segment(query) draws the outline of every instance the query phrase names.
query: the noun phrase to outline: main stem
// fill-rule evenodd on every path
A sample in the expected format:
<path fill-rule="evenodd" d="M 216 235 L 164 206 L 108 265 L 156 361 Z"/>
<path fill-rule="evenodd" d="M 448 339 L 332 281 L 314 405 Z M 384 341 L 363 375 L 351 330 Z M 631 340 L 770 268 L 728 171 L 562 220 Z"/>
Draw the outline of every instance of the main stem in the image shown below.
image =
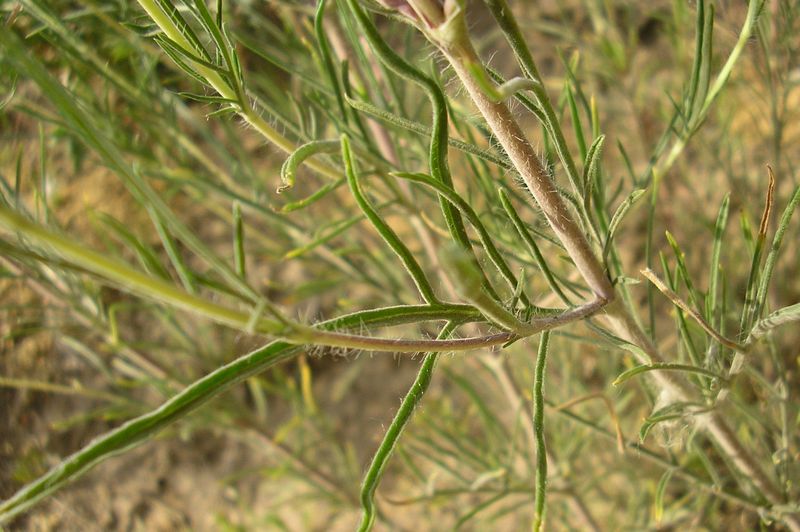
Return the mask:
<path fill-rule="evenodd" d="M 609 301 L 605 309 L 605 315 L 613 331 L 622 338 L 642 348 L 649 358 L 640 357 L 639 362 L 646 364 L 664 361 L 649 337 L 644 333 L 628 310 L 619 300 L 614 301 L 615 293 L 602 265 L 554 185 L 531 145 L 505 103 L 491 100 L 485 93 L 468 67 L 481 64 L 479 58 L 467 39 L 462 39 L 457 46 L 443 48 L 443 52 L 457 75 L 539 206 L 577 268 L 596 296 Z M 732 431 L 717 412 L 694 417 L 695 424 L 706 430 L 718 447 L 744 476 L 750 480 L 772 504 L 782 504 L 784 500 L 780 492 L 750 453 L 740 443 Z M 658 386 L 677 401 L 687 401 L 692 395 L 686 385 L 664 372 L 653 372 L 652 376 Z M 784 517 L 785 524 L 794 532 L 800 532 L 800 516 L 789 515 Z"/>
<path fill-rule="evenodd" d="M 451 52 L 445 51 L 446 56 L 484 118 L 509 157 L 513 165 L 542 210 L 549 223 L 561 241 L 580 273 L 598 298 L 609 301 L 615 298 L 614 290 L 603 268 L 550 178 L 540 160 L 508 108 L 504 103 L 491 100 L 484 92 L 468 68 L 467 64 L 479 64 L 478 58 L 471 48 L 462 47 L 457 51 Z"/>

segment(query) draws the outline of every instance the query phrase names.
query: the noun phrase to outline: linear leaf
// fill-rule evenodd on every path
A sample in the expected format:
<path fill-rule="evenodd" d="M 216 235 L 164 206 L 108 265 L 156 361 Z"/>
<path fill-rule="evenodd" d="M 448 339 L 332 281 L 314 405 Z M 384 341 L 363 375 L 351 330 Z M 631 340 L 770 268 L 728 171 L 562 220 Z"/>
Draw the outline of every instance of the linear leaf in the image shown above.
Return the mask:
<path fill-rule="evenodd" d="M 375 492 L 391 456 L 403 432 L 410 421 L 413 413 L 421 401 L 431 382 L 438 358 L 438 353 L 427 353 L 424 358 L 415 380 L 410 387 L 383 438 L 362 481 L 361 495 L 362 515 L 358 530 L 367 531 L 371 529 L 376 517 L 374 498 Z M 439 340 L 448 337 L 455 328 L 454 322 L 448 322 L 438 336 Z"/>
<path fill-rule="evenodd" d="M 765 264 L 756 296 L 756 303 L 753 314 L 754 318 L 760 317 L 766 304 L 767 295 L 772 276 L 782 245 L 784 236 L 787 230 L 793 214 L 800 202 L 800 187 L 797 187 L 784 210 L 778 224 Z"/>
<path fill-rule="evenodd" d="M 761 338 L 779 326 L 796 321 L 800 321 L 800 303 L 798 303 L 778 310 L 756 323 L 750 332 L 746 344 L 749 344 Z"/>
<path fill-rule="evenodd" d="M 423 270 L 408 248 L 397 235 L 381 217 L 364 195 L 359 182 L 348 138 L 344 134 L 341 138 L 341 146 L 347 180 L 351 191 L 361 209 L 383 239 L 400 259 L 408 273 L 412 278 L 424 300 L 429 303 L 437 303 L 438 299 Z"/>
<path fill-rule="evenodd" d="M 626 371 L 619 375 L 612 383 L 613 386 L 618 386 L 633 377 L 646 372 L 653 371 L 674 371 L 695 373 L 714 378 L 722 382 L 726 381 L 725 377 L 704 368 L 690 365 L 670 363 L 656 363 L 654 364 L 637 366 Z"/>
<path fill-rule="evenodd" d="M 542 528 L 545 516 L 546 500 L 547 476 L 548 467 L 544 423 L 544 393 L 543 389 L 547 354 L 550 334 L 548 330 L 541 334 L 534 375 L 533 398 L 533 423 L 535 435 L 536 447 L 535 501 L 535 518 L 533 528 L 534 532 L 539 532 Z"/>
<path fill-rule="evenodd" d="M 654 501 L 654 519 L 657 525 L 660 523 L 663 517 L 664 509 L 664 498 L 668 484 L 674 472 L 674 469 L 668 469 L 661 477 L 657 486 Z"/>
<path fill-rule="evenodd" d="M 280 193 L 294 186 L 298 167 L 307 159 L 315 154 L 324 153 L 334 153 L 340 150 L 341 143 L 336 140 L 315 140 L 302 145 L 292 152 L 284 162 L 281 168 L 281 180 L 282 184 L 277 188 L 277 192 Z"/>
<path fill-rule="evenodd" d="M 593 142 L 588 151 L 584 164 L 583 185 L 584 195 L 584 199 L 583 203 L 585 211 L 588 212 L 594 187 L 597 186 L 597 182 L 599 174 L 600 155 L 603 145 L 605 139 L 605 135 L 599 135 Z"/>
<path fill-rule="evenodd" d="M 611 250 L 611 245 L 616 232 L 627 214 L 635 204 L 645 193 L 646 189 L 638 189 L 631 192 L 628 196 L 617 208 L 610 221 L 603 249 L 603 258 L 606 259 Z"/>
<path fill-rule="evenodd" d="M 714 235 L 714 239 L 709 277 L 709 287 L 706 302 L 706 318 L 713 327 L 719 327 L 716 323 L 718 301 L 720 265 L 720 258 L 724 232 L 727 224 L 730 202 L 730 194 L 726 194 L 721 205 L 715 224 Z"/>

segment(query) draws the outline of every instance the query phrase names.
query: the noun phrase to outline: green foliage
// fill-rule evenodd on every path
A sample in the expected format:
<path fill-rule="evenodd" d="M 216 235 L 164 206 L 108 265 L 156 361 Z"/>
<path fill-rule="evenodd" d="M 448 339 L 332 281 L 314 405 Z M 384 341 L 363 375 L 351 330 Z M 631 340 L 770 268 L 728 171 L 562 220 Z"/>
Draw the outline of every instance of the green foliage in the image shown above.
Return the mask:
<path fill-rule="evenodd" d="M 732 41 L 711 2 L 697 1 L 693 28 L 686 5 L 645 9 L 663 34 L 657 51 L 647 51 L 644 16 L 624 3 L 566 2 L 559 20 L 516 2 L 484 0 L 497 31 L 468 33 L 463 2 L 227 2 L 140 0 L 137 4 L 19 0 L 0 4 L 0 103 L 0 287 L 31 288 L 36 303 L 8 298 L 0 314 L 15 318 L 0 330 L 10 346 L 39 333 L 51 334 L 82 362 L 80 377 L 71 385 L 10 374 L 0 376 L 0 387 L 85 398 L 70 424 L 106 419 L 109 430 L 52 464 L 30 449 L 15 459 L 17 491 L 0 504 L 0 522 L 9 523 L 98 464 L 155 438 L 182 437 L 185 445 L 212 429 L 242 440 L 255 436 L 270 452 L 266 472 L 250 473 L 262 484 L 297 478 L 308 501 L 253 513 L 253 523 L 289 528 L 287 516 L 309 510 L 307 528 L 331 526 L 340 513 L 362 529 L 403 527 L 407 510 L 416 526 L 487 529 L 614 529 L 701 526 L 714 529 L 773 522 L 800 531 L 796 378 L 797 248 L 795 211 L 800 200 L 788 125 L 797 43 L 787 38 L 800 19 L 797 1 L 771 10 L 760 0 L 725 15 L 724 26 L 740 28 Z M 401 403 L 391 396 L 377 440 L 356 388 L 372 381 L 363 352 L 420 355 L 413 373 L 382 376 L 370 393 L 382 392 L 384 382 L 408 382 Z M 766 122 L 765 140 L 735 132 L 738 106 Z M 89 208 L 75 206 L 92 174 L 110 191 Z M 348 437 L 340 425 L 349 404 L 362 415 Z M 731 237 L 727 219 L 741 210 L 745 238 Z M 763 106 L 741 85 L 768 84 Z M 749 221 L 759 207 L 763 212 L 757 234 Z M 240 521 L 218 515 L 217 522 L 233 530 Z M 325 364 L 344 356 L 344 372 Z M 484 64 L 497 51 L 496 70 Z"/>

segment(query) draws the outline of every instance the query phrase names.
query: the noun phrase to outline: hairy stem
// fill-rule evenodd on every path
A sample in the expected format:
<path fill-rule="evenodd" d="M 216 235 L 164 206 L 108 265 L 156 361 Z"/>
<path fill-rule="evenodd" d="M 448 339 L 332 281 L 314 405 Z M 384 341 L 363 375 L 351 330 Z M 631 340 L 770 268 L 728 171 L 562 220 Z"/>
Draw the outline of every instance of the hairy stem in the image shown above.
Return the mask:
<path fill-rule="evenodd" d="M 290 154 L 297 149 L 295 143 L 283 135 L 266 121 L 249 103 L 246 99 L 240 99 L 233 88 L 227 83 L 219 73 L 204 65 L 195 62 L 191 65 L 221 97 L 234 101 L 238 101 L 236 112 L 243 120 L 261 134 L 264 138 L 284 152 Z M 186 51 L 193 52 L 193 46 L 170 17 L 155 0 L 137 0 L 141 7 L 166 36 Z M 341 176 L 341 172 L 326 164 L 313 160 L 308 160 L 308 166 L 323 175 L 330 178 L 337 178 Z"/>
<path fill-rule="evenodd" d="M 493 101 L 483 90 L 468 65 L 475 65 L 479 60 L 473 48 L 464 44 L 456 49 L 445 50 L 445 54 L 467 91 L 533 196 L 579 271 L 597 297 L 606 300 L 614 300 L 615 293 L 602 265 L 598 260 L 586 238 L 555 186 L 532 146 L 527 139 L 505 103 Z"/>
<path fill-rule="evenodd" d="M 650 339 L 642 330 L 624 306 L 613 300 L 616 295 L 602 265 L 559 194 L 541 162 L 507 106 L 502 102 L 493 101 L 482 89 L 473 72 L 476 64 L 481 65 L 480 60 L 468 39 L 459 39 L 439 46 L 475 104 L 543 212 L 549 223 L 585 280 L 598 297 L 612 301 L 606 308 L 606 315 L 615 333 L 624 339 L 642 348 L 651 360 L 640 359 L 641 364 L 664 361 L 662 357 Z M 716 412 L 694 417 L 694 421 L 712 437 L 721 452 L 725 453 L 736 468 L 773 504 L 780 504 L 784 502 L 780 492 L 752 455 L 738 440 L 722 418 Z M 684 401 L 692 395 L 686 385 L 663 372 L 655 372 L 652 377 L 659 387 L 667 392 L 677 401 Z M 789 515 L 784 520 L 791 530 L 800 532 L 800 517 Z"/>

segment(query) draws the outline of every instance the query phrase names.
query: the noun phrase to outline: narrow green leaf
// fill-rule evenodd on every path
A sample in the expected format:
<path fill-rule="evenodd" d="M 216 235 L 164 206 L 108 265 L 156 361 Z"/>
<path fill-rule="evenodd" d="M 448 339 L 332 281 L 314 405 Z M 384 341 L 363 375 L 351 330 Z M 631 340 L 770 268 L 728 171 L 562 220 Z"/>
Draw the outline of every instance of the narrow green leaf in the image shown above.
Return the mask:
<path fill-rule="evenodd" d="M 650 416 L 645 420 L 640 428 L 639 434 L 639 438 L 641 442 L 645 441 L 649 433 L 657 424 L 680 419 L 684 417 L 684 414 L 664 414 L 666 415 L 654 416 Z"/>
<path fill-rule="evenodd" d="M 577 142 L 580 157 L 585 160 L 587 159 L 587 147 L 582 123 L 574 96 L 572 88 L 568 85 L 565 90 L 566 98 L 569 109 L 575 137 Z"/>
<path fill-rule="evenodd" d="M 155 212 L 148 209 L 152 220 L 166 252 L 178 275 L 184 287 L 189 294 L 196 294 L 197 292 L 194 280 L 194 275 L 188 267 L 185 262 L 162 218 Z"/>
<path fill-rule="evenodd" d="M 664 510 L 664 498 L 668 484 L 674 472 L 674 469 L 667 469 L 660 479 L 656 489 L 654 503 L 654 519 L 657 525 L 662 521 Z"/>
<path fill-rule="evenodd" d="M 218 65 L 210 61 L 202 58 L 185 49 L 166 35 L 162 33 L 153 38 L 165 52 L 181 67 L 188 65 L 188 69 L 184 68 L 189 75 L 200 77 L 205 85 L 208 85 L 208 81 L 197 72 L 197 68 L 192 65 L 198 65 L 206 68 L 224 76 L 228 74 L 226 70 Z"/>
<path fill-rule="evenodd" d="M 277 188 L 277 192 L 280 193 L 294 186 L 298 167 L 307 159 L 312 156 L 321 153 L 334 153 L 340 150 L 340 142 L 335 140 L 315 140 L 302 145 L 290 154 L 284 162 L 281 168 L 281 180 L 282 184 Z"/>
<path fill-rule="evenodd" d="M 633 185 L 638 188 L 639 181 L 637 176 L 634 170 L 629 156 L 624 146 L 619 139 L 617 141 L 617 147 L 622 157 L 629 176 Z"/>
<path fill-rule="evenodd" d="M 716 379 L 722 382 L 726 381 L 725 377 L 704 368 L 690 365 L 670 363 L 657 363 L 646 365 L 639 365 L 624 372 L 615 379 L 611 385 L 618 386 L 633 377 L 646 372 L 653 371 L 674 371 L 701 374 L 702 375 Z"/>
<path fill-rule="evenodd" d="M 702 118 L 707 112 L 729 80 L 731 72 L 738 61 L 743 51 L 750 41 L 754 29 L 761 13 L 766 3 L 766 0 L 752 0 L 748 2 L 748 7 L 745 21 L 739 33 L 738 38 L 725 63 L 720 70 L 714 82 L 707 92 L 704 103 L 698 114 L 698 118 Z"/>
<path fill-rule="evenodd" d="M 218 25 L 210 13 L 206 4 L 205 0 L 194 0 L 194 5 L 205 30 L 208 32 L 215 44 L 218 51 L 222 56 L 226 66 L 223 73 L 228 74 L 235 70 L 235 66 L 231 56 L 235 54 L 235 50 L 231 50 L 228 43 L 222 33 L 221 25 Z M 222 11 L 217 13 L 218 20 L 222 21 Z"/>
<path fill-rule="evenodd" d="M 345 166 L 345 171 L 350 189 L 360 208 L 384 240 L 400 259 L 416 285 L 421 295 L 426 302 L 432 304 L 439 302 L 423 270 L 410 251 L 397 235 L 380 216 L 363 194 L 358 178 L 348 138 L 342 134 L 341 141 L 342 156 Z"/>
<path fill-rule="evenodd" d="M 236 272 L 241 278 L 246 279 L 246 261 L 244 243 L 244 226 L 242 217 L 241 206 L 239 202 L 234 202 L 232 207 L 233 229 L 234 266 Z"/>
<path fill-rule="evenodd" d="M 603 249 L 603 259 L 605 260 L 611 251 L 612 242 L 616 232 L 630 210 L 645 193 L 646 189 L 638 189 L 631 192 L 628 196 L 617 208 L 613 215 L 609 224 L 607 233 Z"/>
<path fill-rule="evenodd" d="M 534 374 L 533 397 L 533 422 L 536 444 L 535 506 L 535 518 L 533 528 L 534 532 L 539 532 L 542 528 L 545 519 L 547 476 L 548 469 L 544 423 L 544 382 L 550 331 L 544 331 L 541 335 Z"/>
<path fill-rule="evenodd" d="M 485 510 L 489 507 L 508 495 L 504 490 L 473 506 L 470 510 L 460 517 L 453 530 L 461 530 L 461 528 L 467 524 L 481 512 Z"/>
<path fill-rule="evenodd" d="M 192 93 L 186 92 L 179 92 L 178 96 L 188 99 L 204 103 L 218 104 L 223 105 L 233 104 L 234 105 L 238 103 L 237 101 L 231 99 L 218 96 L 211 96 Z"/>
<path fill-rule="evenodd" d="M 299 68 L 298 63 L 282 59 L 274 54 L 272 50 L 265 49 L 257 40 L 254 40 L 250 35 L 236 33 L 236 42 L 240 44 L 249 51 L 265 61 L 302 82 L 306 86 L 327 95 L 331 95 L 329 88 L 318 79 L 318 76 L 313 76 Z"/>
<path fill-rule="evenodd" d="M 684 112 L 689 113 L 694 107 L 696 99 L 697 89 L 703 66 L 703 53 L 706 22 L 705 10 L 706 0 L 698 0 L 697 4 L 695 22 L 695 49 L 694 53 L 689 86 L 685 98 L 686 103 Z M 685 124 L 688 125 L 688 117 L 685 117 Z"/>
<path fill-rule="evenodd" d="M 514 208 L 509 199 L 505 189 L 501 188 L 497 190 L 502 205 L 518 234 L 526 245 L 548 283 L 550 287 L 559 297 L 566 304 L 571 305 L 572 303 L 570 299 L 562 290 L 555 278 L 539 248 L 535 240 Z"/>
<path fill-rule="evenodd" d="M 694 128 L 699 126 L 699 122 L 704 116 L 702 112 L 702 107 L 708 95 L 711 74 L 711 70 L 713 65 L 713 37 L 714 7 L 713 3 L 707 6 L 704 16 L 700 68 L 694 98 L 694 103 L 693 107 L 687 110 L 691 122 L 690 127 Z"/>
<path fill-rule="evenodd" d="M 328 40 L 326 30 L 324 26 L 324 18 L 327 5 L 327 0 L 320 0 L 318 4 L 314 20 L 314 27 L 319 53 L 323 61 L 323 66 L 329 79 L 330 83 L 333 88 L 342 118 L 346 124 L 348 115 L 345 108 L 342 90 Z"/>
<path fill-rule="evenodd" d="M 678 276 L 684 283 L 687 289 L 689 297 L 689 301 L 695 309 L 700 309 L 700 293 L 694 288 L 686 263 L 684 253 L 674 237 L 669 231 L 665 231 L 666 238 L 676 257 L 677 269 Z"/>
<path fill-rule="evenodd" d="M 182 37 L 187 40 L 195 54 L 200 54 L 201 59 L 211 62 L 211 56 L 205 48 L 200 39 L 191 27 L 185 20 L 176 7 L 168 0 L 147 0 L 148 7 L 152 6 L 158 8 L 178 30 Z M 154 21 L 160 26 L 159 21 Z"/>
<path fill-rule="evenodd" d="M 206 118 L 210 118 L 228 115 L 238 113 L 237 109 L 233 107 L 223 107 L 207 114 L 206 113 Z"/>
<path fill-rule="evenodd" d="M 299 257 L 313 250 L 319 246 L 329 242 L 334 238 L 346 231 L 354 225 L 364 219 L 364 215 L 359 214 L 348 219 L 334 223 L 324 231 L 321 231 L 321 235 L 311 240 L 302 246 L 289 251 L 284 255 L 284 259 L 291 259 Z"/>
<path fill-rule="evenodd" d="M 377 107 L 367 102 L 354 99 L 351 95 L 345 94 L 346 101 L 352 107 L 358 111 L 378 119 L 387 124 L 411 131 L 423 135 L 430 136 L 433 130 L 428 126 L 408 119 Z M 453 147 L 461 151 L 480 158 L 484 160 L 506 169 L 510 169 L 511 165 L 507 160 L 490 151 L 462 141 L 448 137 L 448 144 Z"/>
<path fill-rule="evenodd" d="M 766 300 L 768 291 L 772 277 L 782 245 L 784 236 L 787 230 L 793 214 L 800 202 L 800 187 L 796 187 L 780 218 L 769 252 L 767 256 L 755 299 L 756 302 L 753 313 L 753 318 L 756 319 L 761 316 L 766 305 Z"/>
<path fill-rule="evenodd" d="M 593 190 L 597 185 L 599 175 L 600 155 L 605 138 L 605 135 L 599 135 L 592 144 L 589 149 L 584 163 L 583 184 L 584 195 L 583 200 L 584 209 L 588 214 Z"/>
<path fill-rule="evenodd" d="M 383 438 L 362 481 L 361 493 L 362 515 L 358 530 L 364 532 L 372 529 L 376 516 L 374 497 L 382 476 L 393 452 L 403 432 L 410 421 L 414 411 L 421 401 L 431 382 L 438 357 L 438 353 L 427 353 L 424 358 L 415 380 L 410 387 Z M 448 322 L 438 335 L 438 339 L 448 338 L 456 327 L 455 322 Z"/>
<path fill-rule="evenodd" d="M 711 259 L 711 264 L 709 276 L 709 285 L 708 294 L 706 300 L 706 318 L 712 327 L 719 328 L 719 324 L 716 323 L 718 312 L 718 301 L 720 266 L 720 258 L 724 232 L 727 224 L 730 202 L 730 194 L 726 194 L 719 210 L 715 225 Z"/>
<path fill-rule="evenodd" d="M 346 183 L 346 177 L 342 177 L 334 181 L 330 181 L 305 198 L 295 201 L 287 203 L 281 208 L 282 212 L 287 213 L 302 209 L 318 201 L 334 190 Z"/>
<path fill-rule="evenodd" d="M 420 86 L 425 92 L 431 104 L 433 119 L 428 162 L 430 175 L 448 187 L 453 188 L 452 179 L 449 168 L 447 147 L 449 138 L 447 104 L 443 91 L 434 79 L 424 74 L 398 55 L 382 37 L 357 0 L 346 0 L 350 12 L 354 15 L 366 38 L 383 64 L 400 76 Z M 445 200 L 440 198 L 440 203 L 451 237 L 469 252 L 473 253 L 470 242 L 458 210 Z M 362 64 L 370 64 L 365 60 Z"/>
<path fill-rule="evenodd" d="M 751 343 L 761 338 L 769 333 L 776 328 L 785 324 L 800 320 L 800 303 L 798 303 L 775 311 L 765 318 L 757 322 L 753 327 L 746 342 L 746 345 Z"/>
<path fill-rule="evenodd" d="M 689 356 L 692 365 L 700 367 L 701 363 L 697 349 L 691 336 L 688 329 L 688 324 L 684 312 L 680 307 L 676 306 L 675 313 L 677 323 L 680 336 L 684 346 Z M 669 268 L 666 257 L 664 253 L 658 253 L 664 273 L 668 288 L 674 292 L 676 283 L 675 278 Z"/>
<path fill-rule="evenodd" d="M 652 362 L 650 355 L 640 347 L 614 335 L 600 327 L 594 327 L 593 330 L 599 334 L 611 345 L 629 352 L 634 355 L 637 360 L 644 364 L 651 364 Z"/>
<path fill-rule="evenodd" d="M 495 245 L 494 240 L 485 227 L 477 214 L 468 203 L 453 190 L 445 186 L 440 182 L 425 174 L 398 172 L 391 175 L 424 184 L 432 188 L 461 212 L 478 232 L 481 243 L 492 261 L 507 282 L 511 291 L 515 290 L 518 283 L 516 278 L 505 260 Z M 527 307 L 531 303 L 523 292 L 520 299 Z M 483 286 L 490 286 L 489 282 L 481 271 Z"/>
<path fill-rule="evenodd" d="M 100 222 L 120 240 L 135 252 L 138 259 L 145 271 L 152 275 L 165 279 L 169 279 L 170 275 L 166 268 L 162 265 L 155 251 L 152 247 L 146 244 L 138 237 L 131 232 L 129 228 L 111 216 L 101 212 L 95 214 L 97 220 Z"/>
<path fill-rule="evenodd" d="M 697 4 L 695 50 L 692 68 L 692 73 L 686 99 L 685 115 L 686 129 L 691 132 L 695 128 L 702 117 L 701 110 L 708 94 L 708 90 L 712 63 L 713 26 L 714 12 L 713 5 L 708 5 L 704 0 L 700 0 Z"/>

